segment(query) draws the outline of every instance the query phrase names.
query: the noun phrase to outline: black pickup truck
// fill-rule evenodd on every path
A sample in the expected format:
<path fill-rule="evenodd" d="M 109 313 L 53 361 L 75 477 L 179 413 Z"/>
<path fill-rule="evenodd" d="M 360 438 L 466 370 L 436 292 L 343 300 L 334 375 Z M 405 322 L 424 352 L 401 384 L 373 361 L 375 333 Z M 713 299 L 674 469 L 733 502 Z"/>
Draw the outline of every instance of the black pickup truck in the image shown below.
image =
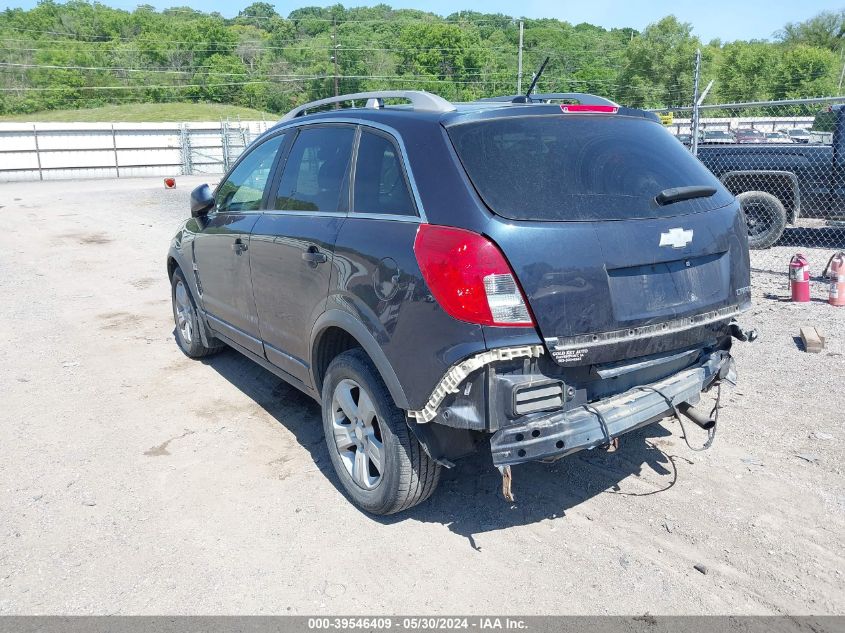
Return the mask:
<path fill-rule="evenodd" d="M 724 184 L 739 200 L 747 218 L 750 248 L 760 249 L 769 248 L 779 240 L 788 223 L 795 223 L 800 218 L 845 219 L 845 104 L 834 106 L 816 116 L 813 129 L 833 132 L 831 145 L 794 143 L 763 145 L 739 144 L 699 145 L 698 157 Z"/>

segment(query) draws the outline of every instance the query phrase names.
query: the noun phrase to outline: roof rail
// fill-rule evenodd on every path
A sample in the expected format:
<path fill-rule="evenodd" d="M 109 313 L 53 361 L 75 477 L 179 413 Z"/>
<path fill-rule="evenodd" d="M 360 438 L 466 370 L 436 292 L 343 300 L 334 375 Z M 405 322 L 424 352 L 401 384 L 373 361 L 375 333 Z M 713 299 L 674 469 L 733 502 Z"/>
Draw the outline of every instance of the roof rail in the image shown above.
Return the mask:
<path fill-rule="evenodd" d="M 478 101 L 487 102 L 535 103 L 556 100 L 572 100 L 584 105 L 601 105 L 618 106 L 620 105 L 606 98 L 586 93 L 536 93 L 529 96 L 523 95 L 514 95 L 478 99 Z"/>
<path fill-rule="evenodd" d="M 281 118 L 280 122 L 288 121 L 304 114 L 309 110 L 326 105 L 358 100 L 367 100 L 366 108 L 380 109 L 384 107 L 384 99 L 393 98 L 409 100 L 414 111 L 437 112 L 450 112 L 456 109 L 453 104 L 439 96 L 425 91 L 405 90 L 394 90 L 390 91 L 375 91 L 355 93 L 326 98 L 306 103 L 291 110 Z"/>

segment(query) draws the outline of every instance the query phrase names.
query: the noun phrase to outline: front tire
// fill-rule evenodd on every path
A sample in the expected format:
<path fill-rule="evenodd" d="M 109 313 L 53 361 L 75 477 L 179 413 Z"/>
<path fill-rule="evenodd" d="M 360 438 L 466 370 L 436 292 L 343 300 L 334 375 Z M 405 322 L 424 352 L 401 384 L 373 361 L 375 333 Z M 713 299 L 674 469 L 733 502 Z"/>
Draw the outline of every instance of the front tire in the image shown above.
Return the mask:
<path fill-rule="evenodd" d="M 744 213 L 748 229 L 748 240 L 750 249 L 766 249 L 772 246 L 779 240 L 785 229 L 787 218 L 786 209 L 780 200 L 770 193 L 759 191 L 750 191 L 739 194 L 737 198 Z"/>
<path fill-rule="evenodd" d="M 367 355 L 360 348 L 339 354 L 329 365 L 322 387 L 322 412 L 324 432 L 332 464 L 345 491 L 357 506 L 373 514 L 388 515 L 413 507 L 428 498 L 434 491 L 439 481 L 441 466 L 430 459 L 406 423 L 404 411 L 396 407 L 387 389 Z"/>
<path fill-rule="evenodd" d="M 182 351 L 191 358 L 201 358 L 219 352 L 224 346 L 219 344 L 210 346 L 204 345 L 200 335 L 197 309 L 188 285 L 181 270 L 177 268 L 174 272 L 171 279 L 171 294 L 174 318 L 176 329 L 176 341 Z"/>

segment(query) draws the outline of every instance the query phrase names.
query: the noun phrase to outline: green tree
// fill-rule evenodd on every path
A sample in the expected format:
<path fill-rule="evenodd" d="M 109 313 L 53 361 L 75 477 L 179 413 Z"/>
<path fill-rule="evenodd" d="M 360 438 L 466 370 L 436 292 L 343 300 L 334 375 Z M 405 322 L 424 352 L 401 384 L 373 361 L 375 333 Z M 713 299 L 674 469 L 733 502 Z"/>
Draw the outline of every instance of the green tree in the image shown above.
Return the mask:
<path fill-rule="evenodd" d="M 198 97 L 212 102 L 225 103 L 242 103 L 244 84 L 248 79 L 247 69 L 240 59 L 232 55 L 215 54 L 205 60 L 205 67 L 194 75 L 192 83 L 202 86 L 193 90 L 193 94 Z"/>
<path fill-rule="evenodd" d="M 845 43 L 845 9 L 837 11 L 825 11 L 803 22 L 789 23 L 777 34 L 780 40 L 788 44 L 803 44 L 839 51 Z"/>
<path fill-rule="evenodd" d="M 767 42 L 745 42 L 737 41 L 725 45 L 721 50 L 721 55 L 716 72 L 716 89 L 722 102 L 735 102 L 765 100 L 771 96 L 771 86 L 775 80 L 776 70 L 781 51 Z"/>
<path fill-rule="evenodd" d="M 471 84 L 481 82 L 481 68 L 485 57 L 477 31 L 461 29 L 458 25 L 442 23 L 411 23 L 403 27 L 399 40 L 400 68 L 403 75 L 421 76 L 422 80 L 440 89 L 446 97 L 456 98 L 460 95 L 471 95 L 475 89 Z"/>
<path fill-rule="evenodd" d="M 348 8 L 341 5 L 301 7 L 284 17 L 269 2 L 253 2 L 232 19 L 182 6 L 160 11 L 143 3 L 130 12 L 85 0 L 40 0 L 34 8 L 0 10 L 0 78 L 3 88 L 0 112 L 27 111 L 57 107 L 83 107 L 110 102 L 206 99 L 281 111 L 304 101 L 334 94 L 334 76 L 342 93 L 381 88 L 421 88 L 460 100 L 515 92 L 519 20 L 507 15 L 457 10 L 446 18 L 423 10 L 395 9 L 386 4 Z M 610 30 L 586 23 L 575 25 L 555 19 L 525 19 L 524 90 L 533 72 L 547 55 L 551 58 L 537 89 L 544 91 L 586 91 L 608 96 L 622 103 L 639 106 L 687 105 L 691 102 L 695 49 L 701 47 L 703 57 L 702 82 L 717 79 L 708 103 L 833 94 L 838 86 L 845 11 L 826 12 L 801 23 L 786 25 L 778 40 L 724 43 L 715 39 L 703 48 L 688 25 L 669 15 L 640 33 L 630 28 Z"/>
<path fill-rule="evenodd" d="M 254 2 L 239 12 L 234 21 L 237 24 L 247 25 L 262 29 L 266 29 L 271 25 L 273 20 L 280 18 L 273 5 L 266 2 Z"/>
<path fill-rule="evenodd" d="M 701 45 L 698 39 L 692 35 L 692 24 L 680 22 L 675 16 L 668 16 L 649 26 L 639 36 L 632 39 L 626 50 L 622 69 L 619 79 L 623 102 L 635 106 L 685 105 L 692 101 L 696 49 Z"/>
<path fill-rule="evenodd" d="M 783 99 L 824 96 L 829 96 L 835 94 L 836 88 L 836 80 L 835 75 L 838 57 L 831 51 L 804 45 L 798 45 L 785 51 L 782 55 L 775 71 L 771 91 L 773 99 Z"/>

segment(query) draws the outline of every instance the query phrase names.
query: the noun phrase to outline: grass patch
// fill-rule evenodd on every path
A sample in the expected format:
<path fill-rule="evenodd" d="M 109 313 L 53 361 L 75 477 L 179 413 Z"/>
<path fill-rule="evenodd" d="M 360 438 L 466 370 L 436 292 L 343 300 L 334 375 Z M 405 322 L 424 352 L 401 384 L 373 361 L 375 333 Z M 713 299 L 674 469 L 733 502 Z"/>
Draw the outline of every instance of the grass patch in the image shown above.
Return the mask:
<path fill-rule="evenodd" d="M 188 121 L 219 121 L 223 119 L 236 120 L 239 116 L 241 120 L 258 120 L 277 121 L 279 115 L 234 105 L 206 103 L 138 103 L 132 104 L 110 105 L 96 108 L 67 110 L 52 110 L 26 114 L 0 115 L 0 121 L 37 122 L 178 122 Z"/>

